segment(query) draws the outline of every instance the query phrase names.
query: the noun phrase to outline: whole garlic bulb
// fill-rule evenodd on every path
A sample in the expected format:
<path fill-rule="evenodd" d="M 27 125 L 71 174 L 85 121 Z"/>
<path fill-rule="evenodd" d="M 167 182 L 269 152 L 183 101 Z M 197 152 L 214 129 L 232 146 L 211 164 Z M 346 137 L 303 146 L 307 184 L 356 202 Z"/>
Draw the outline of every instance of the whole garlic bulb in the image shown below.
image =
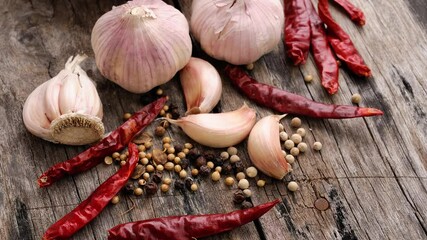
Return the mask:
<path fill-rule="evenodd" d="M 94 84 L 83 69 L 79 65 L 87 56 L 78 55 L 74 59 L 71 56 L 66 63 L 65 68 L 57 75 L 36 88 L 27 98 L 23 108 L 23 120 L 26 127 L 30 132 L 36 136 L 52 142 L 73 145 L 82 145 L 91 143 L 101 139 L 104 133 L 104 127 L 101 120 L 103 115 L 103 111 L 102 104 Z"/>
<path fill-rule="evenodd" d="M 97 66 L 103 76 L 111 80 L 130 92 L 137 93 L 143 93 L 170 80 L 178 71 L 184 67 L 191 57 L 192 49 L 188 23 L 183 14 L 173 7 L 159 0 L 135 0 L 116 7 L 99 18 L 92 30 L 91 41 L 95 56 Z"/>
<path fill-rule="evenodd" d="M 192 14 L 190 23 L 191 31 L 196 39 L 200 42 L 201 46 L 206 53 L 219 60 L 224 60 L 230 63 L 237 65 L 249 64 L 254 62 L 277 46 L 281 38 L 281 33 L 283 29 L 284 19 L 283 7 L 280 0 L 194 0 L 192 6 Z"/>

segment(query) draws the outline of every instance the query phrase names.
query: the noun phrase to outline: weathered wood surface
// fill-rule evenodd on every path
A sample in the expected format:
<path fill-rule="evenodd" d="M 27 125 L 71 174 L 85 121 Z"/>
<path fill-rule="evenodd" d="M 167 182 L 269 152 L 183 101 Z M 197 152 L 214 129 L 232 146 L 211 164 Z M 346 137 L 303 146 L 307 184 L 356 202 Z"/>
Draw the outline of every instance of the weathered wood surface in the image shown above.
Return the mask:
<path fill-rule="evenodd" d="M 427 239 L 427 119 L 427 91 L 427 46 L 426 17 L 427 1 L 353 0 L 355 4 L 363 9 L 367 16 L 367 25 L 362 28 L 355 27 L 341 11 L 332 8 L 332 13 L 350 35 L 367 63 L 372 68 L 374 77 L 368 80 L 361 79 L 340 70 L 340 91 L 331 97 L 321 88 L 318 75 L 311 56 L 306 66 L 296 68 L 285 58 L 283 44 L 257 62 L 252 73 L 257 79 L 322 102 L 348 104 L 352 93 L 361 93 L 363 98 L 361 105 L 384 109 L 385 115 L 381 117 L 345 120 L 323 120 L 303 118 L 303 127 L 311 129 L 305 139 L 308 144 L 321 140 L 324 146 L 320 154 L 311 151 L 300 156 L 294 166 L 294 172 L 286 178 L 296 180 L 302 189 L 295 193 L 287 192 L 285 183 L 269 180 L 265 188 L 252 187 L 253 193 L 252 202 L 257 204 L 280 197 L 284 202 L 256 222 L 211 239 Z M 38 189 L 36 178 L 51 165 L 69 158 L 86 148 L 60 146 L 37 139 L 26 131 L 22 122 L 22 107 L 26 98 L 34 88 L 59 72 L 68 57 L 82 51 L 90 56 L 83 66 L 97 83 L 97 87 L 104 105 L 106 130 L 110 131 L 120 124 L 122 113 L 135 111 L 142 106 L 139 95 L 130 94 L 101 77 L 95 66 L 90 43 L 90 33 L 96 19 L 120 1 L 89 1 L 81 0 L 59 1 L 14 1 L 0 0 L 2 11 L 0 19 L 0 81 L 0 148 L 2 152 L 0 162 L 0 239 L 40 239 L 46 229 L 89 195 L 97 186 L 115 172 L 114 168 L 101 165 L 88 172 L 65 179 L 47 189 Z M 137 208 L 128 214 L 122 215 L 133 203 L 128 200 L 116 206 L 109 206 L 91 223 L 75 235 L 73 239 L 105 239 L 107 229 L 123 222 L 177 214 L 226 212 L 236 209 L 231 200 L 233 191 L 220 184 L 214 184 L 208 180 L 200 180 L 200 191 L 194 194 L 174 192 L 136 199 Z M 246 100 L 223 78 L 224 91 L 219 110 L 228 111 L 237 108 Z M 178 81 L 174 79 L 163 87 L 183 113 L 184 104 Z M 313 203 L 319 196 L 330 200 L 331 208 L 322 212 L 313 208 Z M 191 0 L 173 1 L 188 17 Z M 189 140 L 175 127 L 168 133 L 180 143 Z M 305 85 L 303 76 L 309 73 L 315 75 L 315 82 Z M 257 107 L 260 117 L 272 113 L 249 102 L 250 106 Z M 245 143 L 238 147 L 244 152 Z M 251 163 L 244 157 L 245 166 Z"/>

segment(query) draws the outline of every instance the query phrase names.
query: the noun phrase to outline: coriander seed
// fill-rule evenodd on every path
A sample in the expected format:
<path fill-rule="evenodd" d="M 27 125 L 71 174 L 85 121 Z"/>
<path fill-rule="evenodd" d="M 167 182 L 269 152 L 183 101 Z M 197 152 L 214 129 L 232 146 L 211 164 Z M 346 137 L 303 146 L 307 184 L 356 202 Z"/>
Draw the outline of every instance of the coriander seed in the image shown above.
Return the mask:
<path fill-rule="evenodd" d="M 116 152 L 115 152 L 112 154 L 112 158 L 116 159 L 120 157 L 120 153 Z"/>
<path fill-rule="evenodd" d="M 213 169 L 215 167 L 213 162 L 209 161 L 210 162 L 206 162 L 208 163 L 206 164 L 208 168 Z"/>
<path fill-rule="evenodd" d="M 294 192 L 298 190 L 299 188 L 298 184 L 294 181 L 290 181 L 292 182 L 289 182 L 287 186 L 288 190 Z"/>
<path fill-rule="evenodd" d="M 140 179 L 139 178 L 138 183 L 140 186 L 144 186 L 146 184 L 146 180 L 144 179 Z"/>
<path fill-rule="evenodd" d="M 167 149 L 167 153 L 171 154 L 175 153 L 175 148 L 174 147 L 170 147 Z"/>
<path fill-rule="evenodd" d="M 245 177 L 245 173 L 241 172 L 238 172 L 236 175 L 236 179 L 238 180 L 245 179 L 246 175 Z"/>
<path fill-rule="evenodd" d="M 150 173 L 154 172 L 155 169 L 153 165 L 149 164 L 150 165 L 146 165 L 146 170 L 149 174 Z"/>
<path fill-rule="evenodd" d="M 164 166 L 164 168 L 168 171 L 172 171 L 173 170 L 175 165 L 173 165 L 175 164 L 171 162 L 167 162 Z"/>
<path fill-rule="evenodd" d="M 287 154 L 285 158 L 286 160 L 289 164 L 293 164 L 295 161 L 295 157 L 293 155 L 289 154 L 288 155 Z"/>
<path fill-rule="evenodd" d="M 190 151 L 190 149 L 185 148 L 181 151 L 187 155 Z"/>
<path fill-rule="evenodd" d="M 302 123 L 301 124 L 301 119 L 297 117 L 296 117 L 292 119 L 290 125 L 292 126 L 290 127 L 298 128 L 300 127 Z"/>
<path fill-rule="evenodd" d="M 144 145 L 142 144 L 140 145 L 138 145 L 138 151 L 140 152 L 144 152 L 146 149 Z"/>
<path fill-rule="evenodd" d="M 246 198 L 248 198 L 252 196 L 252 193 L 250 189 L 244 189 L 243 192 Z"/>
<path fill-rule="evenodd" d="M 220 157 L 222 161 L 223 159 L 223 161 L 228 159 L 229 157 L 229 153 L 225 151 L 223 152 L 221 152 Z"/>
<path fill-rule="evenodd" d="M 171 178 L 165 178 L 164 180 L 163 178 L 163 183 L 169 185 L 171 184 L 172 180 Z"/>
<path fill-rule="evenodd" d="M 123 120 L 127 120 L 131 118 L 132 114 L 130 113 L 125 113 L 123 116 Z"/>
<path fill-rule="evenodd" d="M 171 147 L 171 144 L 169 143 L 164 143 L 163 146 L 164 149 L 167 149 Z"/>
<path fill-rule="evenodd" d="M 290 154 L 294 156 L 298 156 L 300 151 L 299 150 L 297 147 L 293 147 L 290 151 Z"/>
<path fill-rule="evenodd" d="M 181 159 L 186 157 L 186 154 L 183 152 L 179 152 L 177 155 L 177 157 L 181 158 Z"/>
<path fill-rule="evenodd" d="M 143 189 L 139 187 L 137 187 L 136 189 L 135 187 L 134 194 L 134 195 L 139 196 L 143 194 Z"/>
<path fill-rule="evenodd" d="M 181 158 L 177 157 L 175 157 L 173 161 L 175 164 L 180 164 L 181 162 Z"/>
<path fill-rule="evenodd" d="M 106 156 L 104 159 L 104 163 L 108 165 L 111 165 L 113 162 L 113 158 L 110 156 Z"/>
<path fill-rule="evenodd" d="M 160 164 L 156 166 L 156 170 L 159 171 L 163 171 L 164 170 L 164 166 Z"/>
<path fill-rule="evenodd" d="M 190 188 L 192 192 L 193 191 L 194 192 L 198 190 L 198 187 L 196 183 L 193 183 Z"/>
<path fill-rule="evenodd" d="M 309 74 L 305 76 L 304 79 L 305 82 L 309 83 L 313 81 L 313 76 L 310 74 Z"/>
<path fill-rule="evenodd" d="M 167 155 L 167 160 L 169 161 L 173 161 L 174 160 L 176 156 L 172 153 L 171 153 Z"/>
<path fill-rule="evenodd" d="M 219 181 L 221 177 L 219 172 L 215 171 L 211 174 L 211 177 L 212 181 L 216 181 L 215 182 Z"/>
<path fill-rule="evenodd" d="M 163 110 L 168 111 L 169 110 L 169 106 L 168 105 L 164 105 L 163 108 Z"/>
<path fill-rule="evenodd" d="M 120 199 L 119 196 L 115 195 L 117 196 L 115 196 L 111 199 L 111 203 L 114 204 L 115 204 L 119 203 Z"/>
<path fill-rule="evenodd" d="M 163 143 L 171 143 L 171 138 L 169 137 L 164 137 L 162 140 Z"/>
<path fill-rule="evenodd" d="M 149 161 L 148 158 L 142 158 L 140 161 L 141 164 L 146 165 L 150 162 Z"/>
<path fill-rule="evenodd" d="M 240 157 L 236 155 L 231 155 L 230 157 L 230 161 L 231 163 L 235 163 L 239 161 L 240 161 Z"/>
<path fill-rule="evenodd" d="M 181 170 L 179 173 L 179 177 L 183 179 L 187 177 L 188 174 L 187 174 L 186 170 Z"/>
<path fill-rule="evenodd" d="M 163 90 L 160 88 L 159 87 L 156 91 L 156 94 L 160 96 L 163 95 Z"/>
<path fill-rule="evenodd" d="M 164 192 L 164 193 L 169 191 L 170 187 L 168 184 L 162 184 L 160 188 L 161 191 Z"/>
<path fill-rule="evenodd" d="M 179 165 L 175 165 L 174 168 L 174 170 L 176 173 L 180 173 L 182 169 L 183 168 Z"/>
<path fill-rule="evenodd" d="M 184 148 L 189 149 L 193 148 L 193 145 L 190 143 L 185 143 L 184 146 Z"/>
<path fill-rule="evenodd" d="M 282 153 L 285 158 L 287 154 L 286 151 L 282 150 Z"/>
<path fill-rule="evenodd" d="M 153 145 L 154 144 L 150 141 L 148 141 L 144 143 L 144 145 L 146 149 L 150 149 Z"/>
<path fill-rule="evenodd" d="M 254 167 L 248 167 L 246 170 L 246 175 L 251 178 L 252 178 L 256 177 L 258 172 L 256 168 Z"/>
<path fill-rule="evenodd" d="M 289 150 L 295 146 L 295 143 L 291 140 L 286 140 L 284 144 L 285 149 Z"/>
<path fill-rule="evenodd" d="M 246 179 L 240 179 L 238 185 L 239 188 L 241 189 L 245 189 L 249 188 L 249 181 Z"/>
<path fill-rule="evenodd" d="M 320 142 L 315 142 L 313 145 L 313 149 L 317 151 L 320 151 L 322 148 L 322 143 Z"/>
<path fill-rule="evenodd" d="M 122 160 L 121 162 L 120 160 L 120 166 L 122 166 L 126 165 L 126 161 Z"/>
<path fill-rule="evenodd" d="M 254 65 L 255 64 L 251 63 L 247 65 L 246 64 L 246 69 L 250 71 L 254 69 Z"/>
<path fill-rule="evenodd" d="M 298 128 L 296 132 L 297 132 L 297 135 L 298 133 L 301 137 L 305 137 L 306 135 L 306 130 L 303 128 Z"/>
<path fill-rule="evenodd" d="M 147 159 L 151 159 L 152 157 L 152 153 L 147 153 L 146 156 Z"/>
<path fill-rule="evenodd" d="M 361 101 L 361 95 L 357 93 L 356 93 L 352 95 L 351 99 L 352 103 L 357 104 L 359 104 Z"/>
<path fill-rule="evenodd" d="M 298 143 L 302 142 L 302 138 L 301 135 L 297 134 L 292 134 L 292 137 L 291 135 L 290 140 L 294 142 L 296 144 L 300 144 Z"/>
<path fill-rule="evenodd" d="M 228 146 L 227 152 L 230 156 L 235 155 L 237 155 L 238 151 L 236 147 L 231 147 L 233 146 L 229 147 Z"/>
<path fill-rule="evenodd" d="M 221 166 L 217 166 L 216 168 L 215 166 L 215 171 L 221 173 L 222 169 L 222 167 Z"/>
<path fill-rule="evenodd" d="M 120 156 L 120 160 L 123 161 L 125 161 L 127 159 L 127 155 L 125 154 L 121 154 Z"/>
<path fill-rule="evenodd" d="M 231 177 L 226 177 L 224 181 L 227 186 L 232 186 L 234 183 L 234 179 Z"/>
<path fill-rule="evenodd" d="M 143 179 L 147 181 L 150 177 L 150 174 L 147 172 L 142 175 Z"/>
<path fill-rule="evenodd" d="M 264 187 L 266 182 L 264 181 L 266 180 L 261 180 L 261 179 L 257 181 L 257 186 L 260 187 Z"/>
<path fill-rule="evenodd" d="M 146 157 L 146 153 L 143 151 L 141 151 L 138 153 L 138 157 L 141 159 Z"/>
<path fill-rule="evenodd" d="M 299 150 L 299 152 L 303 153 L 307 151 L 308 147 L 306 143 L 304 142 L 300 142 L 302 143 L 299 143 L 297 147 Z"/>
<path fill-rule="evenodd" d="M 199 172 L 199 170 L 195 168 L 191 170 L 191 175 L 193 176 L 197 176 Z"/>

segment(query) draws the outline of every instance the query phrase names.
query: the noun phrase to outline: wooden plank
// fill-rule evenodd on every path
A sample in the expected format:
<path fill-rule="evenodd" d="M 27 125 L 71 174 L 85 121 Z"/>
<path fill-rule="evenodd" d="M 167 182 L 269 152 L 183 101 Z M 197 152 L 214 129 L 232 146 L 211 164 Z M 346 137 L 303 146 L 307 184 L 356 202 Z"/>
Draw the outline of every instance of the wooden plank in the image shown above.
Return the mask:
<path fill-rule="evenodd" d="M 350 95 L 358 91 L 364 97 L 361 105 L 376 107 L 385 110 L 384 117 L 344 120 L 323 120 L 303 118 L 303 127 L 310 130 L 304 140 L 310 145 L 315 141 L 321 141 L 324 147 L 320 153 L 311 151 L 299 156 L 292 173 L 283 182 L 266 178 L 268 185 L 264 188 L 255 187 L 255 180 L 250 180 L 254 205 L 277 198 L 284 201 L 258 221 L 212 239 L 427 239 L 427 208 L 424 203 L 427 196 L 427 138 L 426 105 L 427 71 L 424 63 L 427 56 L 427 35 L 422 13 L 426 8 L 424 1 L 355 1 L 355 4 L 363 9 L 369 19 L 365 27 L 357 28 L 342 12 L 333 7 L 331 12 L 352 38 L 375 75 L 372 79 L 364 80 L 349 74 L 344 68 L 340 72 L 340 91 L 331 97 L 320 86 L 318 74 L 311 57 L 306 65 L 296 68 L 284 55 L 283 44 L 279 44 L 273 51 L 257 62 L 251 74 L 259 80 L 319 101 L 338 104 L 350 104 Z M 0 18 L 0 50 L 2 54 L 0 61 L 0 134 L 7 137 L 0 139 L 1 160 L 0 168 L 0 205 L 4 211 L 0 212 L 0 234 L 9 239 L 40 239 L 46 229 L 73 208 L 114 172 L 116 167 L 101 165 L 90 171 L 63 180 L 47 189 L 38 189 L 35 180 L 45 169 L 82 151 L 86 147 L 68 147 L 51 144 L 33 137 L 25 129 L 22 122 L 22 106 L 29 93 L 37 86 L 56 74 L 62 69 L 67 58 L 79 51 L 87 53 L 90 57 L 82 66 L 95 81 L 104 105 L 104 123 L 108 132 L 120 124 L 122 113 L 135 111 L 143 105 L 139 95 L 131 94 L 102 78 L 95 65 L 90 44 L 90 32 L 98 16 L 124 1 L 95 1 L 74 0 L 63 2 L 29 1 L 1 1 L 5 13 Z M 124 222 L 170 215 L 227 212 L 236 209 L 231 199 L 235 188 L 229 189 L 221 183 L 213 183 L 207 179 L 197 178 L 200 190 L 195 193 L 173 191 L 135 199 L 136 209 L 126 214 L 122 214 L 134 204 L 121 195 L 122 202 L 115 206 L 109 206 L 89 225 L 75 235 L 74 239 L 105 239 L 107 229 Z M 224 92 L 218 109 L 231 112 L 245 102 L 257 109 L 259 118 L 273 112 L 255 105 L 238 93 L 223 76 Z M 162 87 L 183 114 L 185 107 L 177 77 Z M 313 202 L 320 197 L 326 197 L 332 206 L 329 210 L 319 211 L 313 208 Z M 167 134 L 180 143 L 191 141 L 176 127 L 169 129 Z M 166 1 L 179 7 L 189 19 L 191 0 Z M 294 194 L 286 190 L 286 182 L 296 180 L 302 189 Z M 245 166 L 251 166 L 243 143 L 238 146 Z M 310 73 L 316 78 L 312 84 L 305 84 L 302 77 Z M 293 132 L 288 117 L 283 122 L 288 133 Z M 224 63 L 213 61 L 218 70 L 223 69 Z M 207 57 L 196 50 L 194 55 Z M 155 139 L 155 145 L 160 146 L 159 139 Z"/>

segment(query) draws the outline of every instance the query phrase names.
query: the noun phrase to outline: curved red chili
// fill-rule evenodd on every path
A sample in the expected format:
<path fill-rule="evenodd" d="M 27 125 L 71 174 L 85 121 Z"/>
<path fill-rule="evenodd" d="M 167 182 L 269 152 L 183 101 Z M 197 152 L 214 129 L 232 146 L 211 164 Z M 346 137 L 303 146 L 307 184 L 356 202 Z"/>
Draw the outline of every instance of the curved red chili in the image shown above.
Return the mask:
<path fill-rule="evenodd" d="M 311 1 L 312 0 L 305 0 L 307 9 L 309 13 L 311 30 L 311 42 L 313 55 L 316 65 L 319 70 L 321 74 L 321 82 L 322 86 L 326 89 L 329 94 L 334 94 L 337 92 L 339 85 L 338 78 L 339 80 L 339 68 L 337 62 L 333 53 L 331 49 L 326 35 L 324 25 L 317 13 Z"/>
<path fill-rule="evenodd" d="M 166 97 L 163 97 L 147 105 L 137 112 L 128 120 L 98 143 L 76 156 L 70 159 L 55 165 L 50 168 L 38 178 L 38 183 L 40 187 L 46 187 L 57 181 L 67 175 L 71 175 L 89 170 L 90 169 L 102 162 L 104 157 L 122 149 L 132 140 L 134 136 L 154 120 L 166 102 Z"/>
<path fill-rule="evenodd" d="M 334 119 L 346 118 L 365 117 L 370 116 L 381 115 L 384 113 L 378 109 L 370 108 L 363 108 L 347 105 L 338 105 L 326 104 L 313 101 L 302 96 L 285 91 L 266 84 L 260 83 L 253 79 L 244 71 L 239 66 L 227 65 L 225 71 L 229 78 L 237 88 L 238 88 L 250 99 L 261 105 L 265 106 L 282 113 L 290 113 L 318 118 L 336 118 Z"/>
<path fill-rule="evenodd" d="M 295 65 L 304 64 L 308 56 L 309 49 L 310 45 L 310 29 L 309 18 L 304 1 L 298 0 L 285 0 L 284 2 L 285 18 L 284 41 L 286 48 L 287 54 L 293 61 Z"/>
<path fill-rule="evenodd" d="M 277 200 L 247 209 L 234 211 L 229 213 L 223 214 L 196 215 L 178 216 L 172 216 L 127 223 L 119 225 L 109 230 L 108 240 L 142 240 L 140 239 L 149 240 L 191 240 L 209 236 L 228 231 L 248 223 L 260 217 L 281 201 L 277 199 Z"/>
<path fill-rule="evenodd" d="M 353 5 L 350 1 L 346 0 L 334 0 L 334 2 L 335 2 L 343 8 L 350 17 L 351 20 L 355 23 L 361 26 L 365 25 L 366 21 L 365 15 L 364 14 L 361 9 L 360 9 Z"/>
<path fill-rule="evenodd" d="M 134 170 L 138 162 L 138 151 L 137 146 L 133 143 L 129 143 L 128 152 L 129 150 L 129 159 L 126 164 L 122 167 L 113 175 L 104 182 L 85 200 L 69 213 L 48 228 L 43 237 L 43 240 L 49 240 L 68 239 L 75 233 L 95 218 L 105 207 L 127 182 Z"/>
<path fill-rule="evenodd" d="M 355 47 L 349 36 L 335 21 L 332 17 L 329 10 L 328 0 L 319 0 L 318 7 L 320 19 L 327 25 L 327 33 L 328 39 L 334 51 L 338 58 L 345 62 L 349 69 L 356 74 L 362 76 L 367 77 L 371 76 L 371 71 L 365 63 L 363 59 Z"/>

